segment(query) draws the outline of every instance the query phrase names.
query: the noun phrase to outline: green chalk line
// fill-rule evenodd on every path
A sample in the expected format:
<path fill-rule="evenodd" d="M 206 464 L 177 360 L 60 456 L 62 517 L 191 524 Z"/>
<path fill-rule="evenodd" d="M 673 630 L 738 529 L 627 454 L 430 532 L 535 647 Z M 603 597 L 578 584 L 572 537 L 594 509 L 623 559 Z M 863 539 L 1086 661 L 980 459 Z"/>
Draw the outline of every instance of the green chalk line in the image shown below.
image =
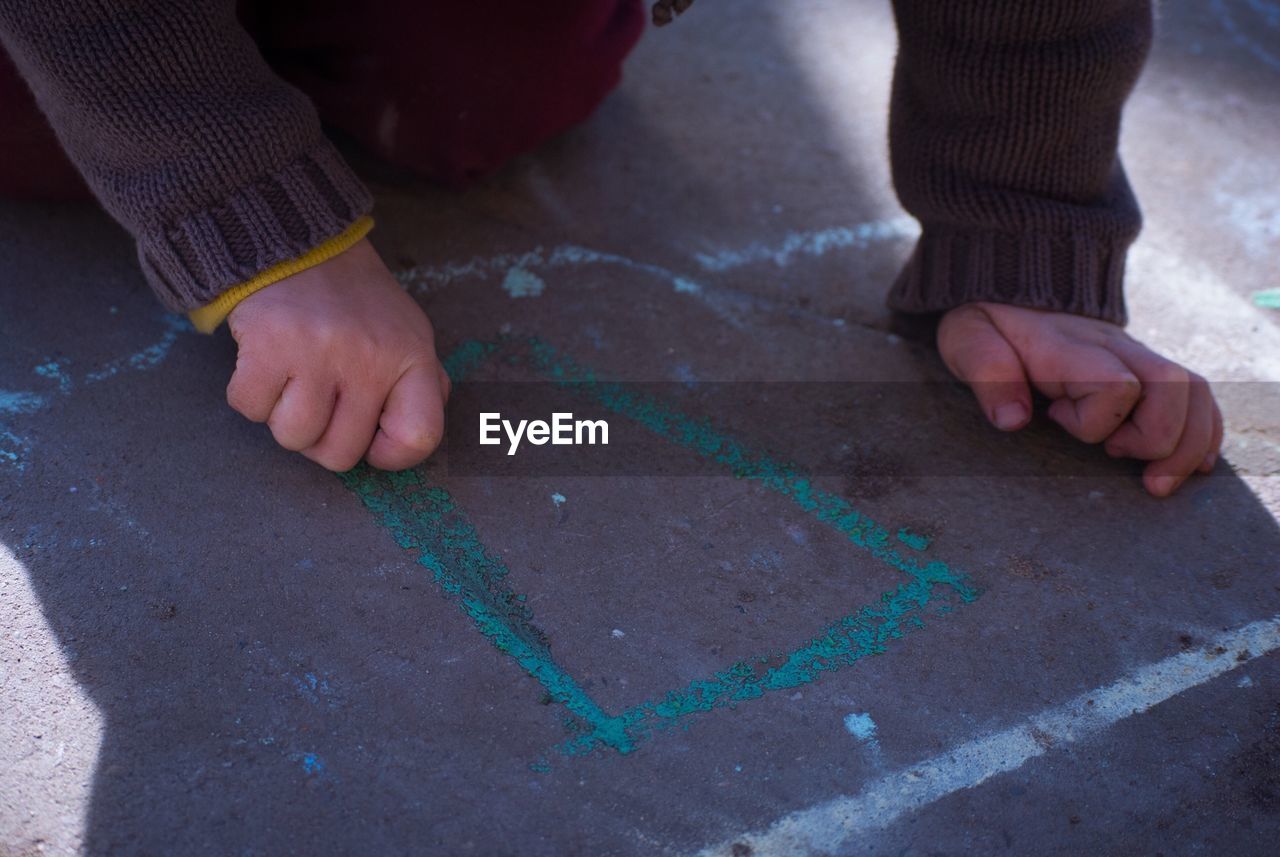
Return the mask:
<path fill-rule="evenodd" d="M 858 511 L 843 497 L 818 489 L 791 466 L 776 461 L 770 456 L 754 453 L 714 428 L 709 421 L 691 418 L 621 384 L 602 381 L 590 370 L 577 365 L 540 340 L 532 339 L 528 342 L 534 366 L 543 376 L 563 387 L 593 400 L 607 410 L 632 419 L 658 435 L 686 449 L 728 467 L 737 478 L 755 482 L 791 500 L 801 508 L 840 533 L 879 560 L 919 580 L 949 585 L 967 601 L 977 596 L 962 575 L 952 572 L 944 563 L 933 561 L 922 567 L 916 559 L 902 557 L 890 544 L 888 531 Z"/>
<path fill-rule="evenodd" d="M 565 755 L 581 755 L 604 745 L 626 755 L 656 733 L 678 725 L 689 715 L 735 705 L 770 692 L 802 686 L 867 656 L 883 652 L 888 642 L 924 625 L 919 613 L 932 602 L 939 613 L 949 611 L 953 597 L 966 604 L 980 595 L 964 575 L 935 560 L 922 565 L 913 558 L 905 558 L 889 545 L 889 532 L 855 509 L 845 499 L 818 489 L 792 467 L 753 452 L 716 430 L 708 421 L 693 419 L 616 383 L 601 381 L 592 371 L 578 365 L 539 339 L 524 341 L 533 368 L 544 377 L 642 425 L 670 441 L 728 467 L 736 477 L 754 481 L 791 500 L 874 557 L 912 578 L 870 605 L 832 623 L 796 651 L 745 659 L 710 677 L 615 715 L 609 715 L 556 663 L 523 598 L 504 585 L 509 569 L 485 549 L 476 531 L 444 488 L 428 484 L 417 471 L 383 473 L 361 466 L 340 476 L 403 548 L 419 551 L 418 561 L 445 591 L 458 597 L 464 611 L 497 648 L 513 657 L 548 693 L 582 722 L 567 721 L 573 736 L 557 748 Z M 442 361 L 455 385 L 494 355 L 523 343 L 506 339 L 495 342 L 467 341 Z M 545 758 L 530 766 L 535 770 L 548 770 Z M 926 549 L 901 536 L 897 537 L 914 550 Z"/>
<path fill-rule="evenodd" d="M 350 490 L 355 492 L 381 525 L 391 533 L 401 547 L 418 551 L 418 563 L 430 572 L 434 581 L 446 592 L 459 598 L 462 608 L 482 633 L 501 651 L 513 657 L 527 673 L 541 683 L 549 695 L 591 726 L 609 746 L 630 749 L 631 743 L 616 719 L 606 714 L 554 660 L 544 635 L 532 624 L 532 613 L 503 582 L 509 572 L 504 563 L 487 552 L 472 525 L 468 522 L 445 489 L 425 484 L 415 470 L 387 474 L 362 465 L 339 476 Z"/>
<path fill-rule="evenodd" d="M 1268 309 L 1280 309 L 1280 287 L 1271 289 L 1256 291 L 1252 294 L 1252 300 L 1255 306 Z"/>

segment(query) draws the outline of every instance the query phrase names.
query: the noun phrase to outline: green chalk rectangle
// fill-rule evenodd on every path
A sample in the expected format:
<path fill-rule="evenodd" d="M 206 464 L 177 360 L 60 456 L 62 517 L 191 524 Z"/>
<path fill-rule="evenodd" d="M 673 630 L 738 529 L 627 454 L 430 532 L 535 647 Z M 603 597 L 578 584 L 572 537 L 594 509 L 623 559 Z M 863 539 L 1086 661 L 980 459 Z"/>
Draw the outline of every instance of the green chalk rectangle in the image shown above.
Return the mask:
<path fill-rule="evenodd" d="M 873 603 L 817 629 L 807 642 L 790 652 L 764 654 L 731 664 L 724 670 L 617 713 L 606 712 L 554 658 L 523 597 L 508 588 L 506 566 L 486 549 L 468 518 L 444 487 L 431 484 L 417 471 L 384 473 L 362 466 L 340 476 L 402 547 L 418 552 L 418 562 L 444 590 L 454 596 L 480 632 L 542 684 L 549 698 L 567 708 L 569 734 L 556 749 L 568 757 L 607 747 L 625 754 L 694 714 L 737 705 L 776 691 L 796 688 L 886 649 L 891 641 L 922 626 L 926 607 L 942 613 L 979 595 L 964 575 L 936 560 L 924 561 L 916 556 L 928 550 L 928 540 L 903 528 L 892 533 L 855 509 L 846 499 L 819 489 L 795 469 L 732 439 L 706 421 L 688 416 L 656 400 L 601 379 L 539 339 L 470 341 L 456 348 L 443 362 L 454 383 L 461 384 L 479 367 L 498 356 L 527 365 L 540 379 L 552 382 L 610 412 L 633 421 L 674 444 L 724 466 L 726 474 L 754 482 L 783 497 L 846 538 L 851 546 L 906 576 L 903 582 Z M 532 766 L 539 771 L 550 767 L 544 758 Z M 900 554 L 895 542 L 909 548 L 913 555 Z"/>

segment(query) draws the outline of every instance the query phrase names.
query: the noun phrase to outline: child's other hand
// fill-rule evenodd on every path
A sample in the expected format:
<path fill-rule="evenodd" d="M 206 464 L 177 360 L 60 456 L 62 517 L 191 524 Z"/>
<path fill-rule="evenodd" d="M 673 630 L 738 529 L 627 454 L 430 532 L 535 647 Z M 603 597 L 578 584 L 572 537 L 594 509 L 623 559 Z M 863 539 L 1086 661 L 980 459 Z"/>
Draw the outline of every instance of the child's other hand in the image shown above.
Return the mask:
<path fill-rule="evenodd" d="M 1223 438 L 1222 416 L 1205 379 L 1147 349 L 1116 325 L 1086 317 L 990 303 L 970 303 L 951 310 L 941 320 L 937 335 L 940 354 L 952 373 L 971 386 L 990 422 L 1006 432 L 1022 428 L 1031 419 L 1031 386 L 1053 401 L 1047 414 L 1073 436 L 1088 443 L 1104 443 L 1108 455 L 1146 460 L 1143 482 L 1149 493 L 1161 497 L 1171 495 L 1193 471 L 1211 471 Z"/>
<path fill-rule="evenodd" d="M 443 435 L 443 409 L 449 388 L 448 378 L 436 358 L 432 327 L 419 305 L 402 290 L 366 239 L 332 259 L 269 286 L 245 298 L 228 316 L 229 328 L 239 347 L 236 368 L 226 391 L 230 406 L 251 420 L 268 424 L 277 442 L 334 471 L 348 470 L 364 458 L 375 467 L 396 471 L 418 464 L 435 450 Z"/>

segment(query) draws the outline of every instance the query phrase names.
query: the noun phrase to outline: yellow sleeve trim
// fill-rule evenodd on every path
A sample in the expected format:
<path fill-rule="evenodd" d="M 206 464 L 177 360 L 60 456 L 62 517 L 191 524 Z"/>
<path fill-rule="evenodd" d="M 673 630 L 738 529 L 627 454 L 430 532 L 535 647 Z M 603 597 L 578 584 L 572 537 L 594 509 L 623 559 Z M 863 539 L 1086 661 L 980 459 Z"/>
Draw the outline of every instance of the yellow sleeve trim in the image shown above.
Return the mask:
<path fill-rule="evenodd" d="M 343 232 L 325 241 L 302 256 L 279 263 L 261 272 L 249 280 L 231 287 L 209 303 L 196 309 L 189 311 L 188 315 L 196 330 L 203 333 L 212 333 L 241 301 L 263 288 L 335 257 L 363 239 L 374 226 L 372 217 L 364 216 L 354 222 Z"/>

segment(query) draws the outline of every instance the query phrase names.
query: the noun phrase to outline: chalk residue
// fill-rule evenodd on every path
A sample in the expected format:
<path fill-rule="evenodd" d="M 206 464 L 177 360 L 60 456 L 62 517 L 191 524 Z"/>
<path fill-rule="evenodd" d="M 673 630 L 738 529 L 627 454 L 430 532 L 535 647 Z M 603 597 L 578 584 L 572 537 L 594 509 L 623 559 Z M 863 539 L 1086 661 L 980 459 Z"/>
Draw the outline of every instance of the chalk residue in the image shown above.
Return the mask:
<path fill-rule="evenodd" d="M 504 279 L 502 287 L 512 298 L 531 297 L 536 297 L 542 294 L 545 288 L 545 283 L 540 277 L 525 269 L 517 266 L 509 269 Z"/>
<path fill-rule="evenodd" d="M 844 719 L 844 726 L 849 733 L 859 740 L 872 745 L 877 743 L 876 735 L 877 727 L 870 714 L 854 712 L 847 715 Z"/>
<path fill-rule="evenodd" d="M 192 326 L 183 317 L 167 315 L 165 319 L 166 331 L 159 341 L 133 354 L 110 361 L 100 370 L 83 375 L 80 383 L 88 384 L 107 379 L 124 370 L 146 370 L 154 367 L 166 358 L 179 333 L 193 330 Z M 33 413 L 48 405 L 48 397 L 33 392 L 0 390 L 0 416 Z M 0 425 L 0 462 L 24 469 L 23 456 L 31 450 L 31 442 L 13 433 L 7 426 Z M 50 359 L 32 368 L 33 373 L 57 384 L 57 393 L 64 396 L 69 395 L 76 383 L 65 368 L 69 361 L 62 359 Z"/>
<path fill-rule="evenodd" d="M 40 376 L 54 381 L 58 384 L 60 393 L 69 393 L 71 386 L 71 378 L 63 372 L 61 364 L 65 361 L 55 360 L 50 360 L 45 363 L 35 367 L 33 371 Z"/>
<path fill-rule="evenodd" d="M 313 753 L 292 753 L 289 758 L 300 763 L 304 771 L 309 775 L 314 776 L 322 775 L 327 771 L 327 766 L 323 759 Z"/>
<path fill-rule="evenodd" d="M 28 392 L 8 391 L 0 390 L 0 414 L 13 414 L 32 413 L 45 405 L 45 399 L 40 395 Z"/>
<path fill-rule="evenodd" d="M 820 257 L 836 249 L 859 248 L 888 240 L 912 238 L 919 234 L 919 228 L 915 221 L 907 216 L 864 223 L 849 227 L 836 227 L 813 231 L 789 233 L 779 244 L 754 243 L 737 250 L 724 250 L 714 254 L 698 254 L 695 259 L 706 271 L 721 272 L 759 262 L 768 261 L 779 267 L 787 267 L 795 256 Z"/>
<path fill-rule="evenodd" d="M 24 457 L 30 450 L 30 444 L 28 440 L 12 432 L 4 424 L 0 423 L 0 462 L 21 470 L 25 469 Z M 45 398 L 36 393 L 0 390 L 0 415 L 12 415 L 32 413 L 43 407 L 45 403 Z"/>
<path fill-rule="evenodd" d="M 419 266 L 397 273 L 397 278 L 404 286 L 421 290 L 446 286 L 456 281 L 487 278 L 500 274 L 504 277 L 504 287 L 516 297 L 540 294 L 545 284 L 535 272 L 602 265 L 619 267 L 649 274 L 669 283 L 677 293 L 700 294 L 705 290 L 701 283 L 658 265 L 640 261 L 615 253 L 596 250 L 576 245 L 561 245 L 550 249 L 539 246 L 523 253 L 504 253 L 462 261 Z M 697 255 L 695 260 L 704 270 L 718 273 L 756 262 L 769 261 L 784 267 L 797 255 L 820 256 L 838 249 L 864 247 L 882 241 L 914 237 L 920 232 L 914 220 L 905 216 L 857 224 L 788 234 L 778 243 L 757 242 L 740 249 Z"/>
<path fill-rule="evenodd" d="M 551 494 L 550 498 L 557 509 L 566 502 L 566 497 L 557 492 Z"/>
<path fill-rule="evenodd" d="M 486 257 L 476 257 L 464 262 L 448 262 L 437 265 L 425 265 L 398 272 L 396 277 L 404 286 L 420 290 L 443 287 L 457 281 L 476 279 L 484 280 L 498 273 L 508 278 L 514 268 L 527 273 L 601 265 L 619 267 L 650 274 L 669 283 L 677 292 L 694 293 L 701 291 L 700 285 L 661 266 L 640 262 L 618 254 L 599 251 L 575 245 L 561 245 L 548 250 L 540 247 L 521 253 L 504 253 Z"/>
<path fill-rule="evenodd" d="M 193 327 L 185 318 L 174 315 L 165 315 L 164 320 L 166 329 L 160 340 L 137 352 L 108 362 L 100 369 L 85 376 L 84 383 L 89 384 L 110 378 L 124 370 L 149 370 L 163 362 L 167 357 L 179 334 L 193 331 Z"/>

